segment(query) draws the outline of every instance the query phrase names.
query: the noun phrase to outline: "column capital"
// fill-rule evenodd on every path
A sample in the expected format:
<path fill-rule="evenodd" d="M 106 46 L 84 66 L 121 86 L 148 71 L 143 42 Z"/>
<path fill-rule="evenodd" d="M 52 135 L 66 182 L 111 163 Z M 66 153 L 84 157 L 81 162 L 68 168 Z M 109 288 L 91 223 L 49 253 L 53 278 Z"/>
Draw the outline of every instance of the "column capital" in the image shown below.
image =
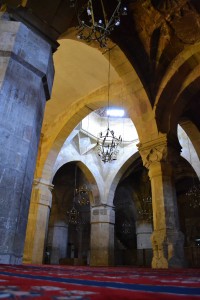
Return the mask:
<path fill-rule="evenodd" d="M 50 190 L 52 193 L 52 191 L 54 187 L 55 186 L 44 179 L 42 178 L 37 178 L 33 180 L 33 187 L 37 187 L 39 188 L 41 187 L 46 188 Z"/>
<path fill-rule="evenodd" d="M 154 140 L 146 142 L 147 143 L 141 143 L 137 144 L 138 148 L 139 151 L 143 161 L 143 164 L 148 170 L 152 164 L 160 162 L 166 162 L 171 163 L 176 160 L 177 156 L 179 156 L 181 151 L 181 147 L 179 143 L 178 143 L 176 139 L 168 138 L 166 134 Z"/>
<path fill-rule="evenodd" d="M 113 206 L 105 205 L 98 205 L 100 206 L 95 206 L 91 207 L 91 223 L 109 223 L 114 224 L 115 222 L 115 215 L 114 208 Z"/>
<path fill-rule="evenodd" d="M 52 203 L 52 191 L 54 186 L 43 179 L 42 178 L 38 178 L 33 180 L 33 191 L 34 191 L 37 193 L 35 194 L 32 192 L 32 195 L 38 195 L 32 198 L 32 201 L 38 203 L 38 204 L 46 206 L 51 207 Z"/>

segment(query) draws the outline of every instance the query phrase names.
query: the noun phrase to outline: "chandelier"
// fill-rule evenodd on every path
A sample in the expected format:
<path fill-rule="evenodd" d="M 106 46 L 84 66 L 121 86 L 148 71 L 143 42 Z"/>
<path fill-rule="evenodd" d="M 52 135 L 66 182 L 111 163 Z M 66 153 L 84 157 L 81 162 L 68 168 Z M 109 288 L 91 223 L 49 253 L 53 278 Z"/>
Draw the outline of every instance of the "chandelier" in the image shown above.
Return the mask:
<path fill-rule="evenodd" d="M 117 155 L 119 151 L 118 148 L 118 146 L 122 143 L 122 139 L 121 135 L 118 137 L 116 137 L 114 131 L 109 129 L 109 113 L 108 115 L 108 120 L 107 118 L 108 123 L 107 130 L 104 132 L 100 132 L 97 138 L 97 152 L 101 159 L 104 163 L 109 162 L 110 162 L 117 159 Z M 110 84 L 110 49 L 109 51 L 109 59 L 108 78 L 108 111 L 109 109 L 109 104 Z"/>
<path fill-rule="evenodd" d="M 127 7 L 122 5 L 121 0 L 114 0 L 113 3 L 115 4 L 110 4 L 108 0 L 89 0 L 82 6 L 78 4 L 78 0 L 76 2 L 77 6 L 76 8 L 77 12 L 77 16 L 79 25 L 77 38 L 84 40 L 87 42 L 96 41 L 98 42 L 101 48 L 107 48 L 108 37 L 115 28 L 120 25 L 121 16 L 126 15 L 127 13 Z"/>
<path fill-rule="evenodd" d="M 89 205 L 90 201 L 89 200 L 89 191 L 86 184 L 83 184 L 83 185 L 76 189 L 77 200 L 78 204 L 82 206 Z"/>
<path fill-rule="evenodd" d="M 106 131 L 107 132 L 100 132 L 97 142 L 97 150 L 98 154 L 103 162 L 109 162 L 117 159 L 117 155 L 119 151 L 118 148 L 119 144 L 122 142 L 122 139 L 120 135 L 118 139 L 116 136 L 115 138 L 114 131 L 109 129 L 109 126 Z"/>
<path fill-rule="evenodd" d="M 77 209 L 76 209 L 74 205 L 73 205 L 71 209 L 72 210 L 67 211 L 68 220 L 67 221 L 68 224 L 77 225 L 79 222 L 79 213 Z"/>
<path fill-rule="evenodd" d="M 139 217 L 140 219 L 148 221 L 148 222 L 152 222 L 153 217 L 152 208 L 152 200 L 151 196 L 148 196 L 142 199 L 141 207 L 138 211 Z"/>
<path fill-rule="evenodd" d="M 132 227 L 130 223 L 126 220 L 122 223 L 122 227 L 121 232 L 125 234 L 130 234 L 132 230 Z"/>
<path fill-rule="evenodd" d="M 72 208 L 68 211 L 67 212 L 67 222 L 68 224 L 77 225 L 79 222 L 79 211 L 75 208 L 76 192 L 76 180 L 77 170 L 77 166 L 75 166 L 75 171 L 74 188 L 74 192 L 72 204 Z"/>

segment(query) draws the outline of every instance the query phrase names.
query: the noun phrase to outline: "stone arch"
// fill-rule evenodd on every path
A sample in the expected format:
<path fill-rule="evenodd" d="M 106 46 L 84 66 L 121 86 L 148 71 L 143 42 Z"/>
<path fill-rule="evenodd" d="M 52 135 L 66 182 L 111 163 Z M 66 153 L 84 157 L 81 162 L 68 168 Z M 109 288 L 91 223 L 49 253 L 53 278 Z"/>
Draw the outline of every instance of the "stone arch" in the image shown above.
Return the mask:
<path fill-rule="evenodd" d="M 139 181 L 136 183 L 135 187 L 133 185 L 132 188 L 133 197 L 137 200 L 135 201 L 134 202 L 134 207 L 135 211 L 134 213 L 134 217 L 137 221 L 138 217 L 138 211 L 137 211 L 139 203 L 139 200 L 137 196 L 137 192 L 135 190 L 136 185 L 137 187 L 137 183 L 141 181 L 140 180 L 145 180 L 145 185 L 148 180 L 149 185 L 145 188 L 144 194 L 146 197 L 149 193 L 150 185 L 150 180 L 148 175 L 148 171 L 144 166 L 142 160 L 142 158 L 139 152 L 140 151 L 137 151 L 128 159 L 120 169 L 114 179 L 112 183 L 112 189 L 116 189 L 119 183 L 122 178 L 124 179 L 129 176 L 132 171 L 135 172 L 139 174 Z M 134 165 L 134 169 L 127 169 L 137 161 L 136 168 Z M 129 171 L 127 172 L 126 172 L 127 170 Z"/>
<path fill-rule="evenodd" d="M 196 55 L 199 56 L 199 49 L 200 43 L 195 43 L 197 44 L 193 45 L 187 47 L 175 57 L 174 58 L 169 65 L 167 70 L 164 75 L 160 84 L 160 87 L 157 94 L 156 98 L 155 105 L 158 103 L 162 93 L 165 88 L 167 84 L 172 78 L 177 71 L 184 63 L 186 61 L 191 57 Z"/>
<path fill-rule="evenodd" d="M 176 133 L 176 129 L 178 122 L 189 102 L 194 101 L 196 96 L 196 92 L 198 92 L 199 80 L 199 69 L 198 65 L 200 60 L 199 44 L 192 47 L 188 47 L 183 51 L 173 60 L 168 69 L 161 83 L 160 88 L 157 95 L 155 105 L 155 113 L 159 130 L 164 133 L 168 133 L 171 132 Z"/>
<path fill-rule="evenodd" d="M 113 205 L 114 204 L 110 202 L 113 201 L 114 197 L 113 196 L 115 192 L 117 186 L 120 180 L 129 166 L 137 159 L 141 156 L 140 155 L 138 151 L 137 152 L 132 155 L 132 156 L 128 158 L 118 171 L 111 184 L 110 189 L 110 193 L 112 193 L 112 197 L 110 196 L 107 198 L 110 200 L 109 205 Z"/>
<path fill-rule="evenodd" d="M 200 177 L 200 171 L 199 150 L 199 132 L 194 124 L 190 121 L 185 120 L 185 122 L 180 123 L 180 128 L 179 126 L 178 133 L 179 141 L 182 147 L 182 151 L 181 155 L 194 170 L 195 174 L 196 173 L 195 177 L 196 176 Z"/>
<path fill-rule="evenodd" d="M 192 121 L 185 119 L 186 120 L 181 120 L 180 125 L 186 133 L 190 139 L 194 147 L 199 159 L 200 159 L 200 133 L 198 129 Z"/>
<path fill-rule="evenodd" d="M 187 109 L 189 105 L 189 103 L 191 108 L 194 106 L 197 110 L 199 107 L 199 93 L 198 88 L 200 81 L 200 77 L 197 78 L 194 78 L 194 81 L 191 82 L 174 97 L 174 101 L 172 102 L 167 106 L 162 107 L 162 113 L 160 113 L 161 116 L 159 117 L 160 125 L 160 130 L 163 132 L 171 132 L 175 133 L 177 128 L 177 125 L 180 119 L 185 115 L 187 115 Z M 198 125 L 198 120 L 197 123 Z"/>
<path fill-rule="evenodd" d="M 41 161 L 41 165 L 38 171 L 39 174 L 43 173 L 42 177 L 48 178 L 51 170 L 55 162 L 57 156 L 63 144 L 66 139 L 70 134 L 74 128 L 78 125 L 81 120 L 93 111 L 103 106 L 106 106 L 107 102 L 103 99 L 105 99 L 106 88 L 103 88 L 93 93 L 90 96 L 80 100 L 72 109 L 74 109 L 74 114 L 70 114 L 63 117 L 64 118 L 63 123 L 63 127 L 58 131 L 54 141 L 49 146 L 47 151 L 45 148 L 45 143 L 40 147 L 42 147 L 40 151 L 43 156 L 44 157 L 40 157 Z M 42 168 L 45 160 L 46 159 L 45 168 L 42 172 Z M 48 155 L 45 158 L 44 154 Z"/>
<path fill-rule="evenodd" d="M 81 258 L 84 251 L 84 257 L 89 249 L 90 223 L 90 219 L 91 207 L 94 201 L 93 188 L 86 179 L 88 179 L 82 171 L 80 167 L 81 163 L 80 161 L 75 160 L 73 161 L 69 161 L 58 168 L 54 175 L 52 183 L 54 184 L 54 188 L 52 192 L 52 204 L 48 224 L 47 240 L 46 243 L 47 247 L 51 253 L 50 258 L 50 264 L 56 264 L 66 262 L 73 258 L 75 257 L 72 253 L 76 247 L 76 258 L 80 253 Z M 79 202 L 81 194 L 77 193 L 77 189 L 83 186 L 86 183 L 90 191 L 84 199 L 90 200 L 83 205 L 82 206 Z M 81 235 L 84 234 L 86 241 L 82 241 Z M 84 244 L 84 250 L 82 251 L 82 247 Z M 75 218 L 74 215 L 74 211 L 76 211 Z"/>
<path fill-rule="evenodd" d="M 44 118 L 43 131 L 42 129 L 43 135 L 41 142 L 41 148 L 38 155 L 38 160 L 36 173 L 36 177 L 42 177 L 49 180 L 49 175 L 62 144 L 72 130 L 81 120 L 83 118 L 92 111 L 107 104 L 107 86 L 104 85 L 87 95 L 71 102 L 67 109 L 60 114 L 52 123 L 49 130 L 46 127 L 46 121 Z M 150 103 L 143 87 L 135 71 L 126 57 L 119 47 L 115 46 L 113 49 L 113 56 L 111 56 L 111 63 L 118 75 L 118 79 L 111 85 L 111 103 L 120 103 L 117 100 L 121 94 L 123 86 L 126 94 L 123 104 L 137 129 L 141 141 L 149 138 L 157 135 L 157 130 L 155 120 L 152 113 L 152 109 Z M 150 134 L 146 132 L 145 127 L 147 126 L 152 130 Z M 50 129 L 52 130 L 50 139 Z M 48 143 L 46 142 L 49 137 Z"/>
<path fill-rule="evenodd" d="M 69 163 L 75 163 L 81 170 L 89 183 L 90 197 L 90 205 L 92 206 L 96 204 L 99 204 L 99 200 L 100 196 L 99 195 L 99 191 L 97 183 L 95 177 L 92 173 L 90 169 L 86 166 L 84 162 L 77 159 L 78 160 L 74 159 L 75 160 L 68 159 L 70 160 L 66 160 L 62 165 L 58 165 L 57 167 L 52 174 L 52 181 L 55 175 L 56 175 L 57 171 L 65 165 Z"/>

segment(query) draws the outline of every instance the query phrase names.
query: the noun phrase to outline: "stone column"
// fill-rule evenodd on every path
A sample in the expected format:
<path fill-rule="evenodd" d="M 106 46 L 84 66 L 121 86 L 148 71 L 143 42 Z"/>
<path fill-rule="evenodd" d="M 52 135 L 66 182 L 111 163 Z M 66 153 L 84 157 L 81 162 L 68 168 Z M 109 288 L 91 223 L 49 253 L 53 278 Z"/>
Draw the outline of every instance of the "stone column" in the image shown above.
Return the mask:
<path fill-rule="evenodd" d="M 57 200 L 54 196 L 53 198 L 51 212 L 49 220 L 48 233 L 47 242 L 47 246 L 50 252 L 50 263 L 53 264 L 59 264 L 59 260 L 67 257 L 68 234 L 68 227 L 65 208 L 63 210 L 63 205 L 58 197 L 58 199 Z"/>
<path fill-rule="evenodd" d="M 148 222 L 145 220 L 140 220 L 136 222 L 136 226 L 137 246 L 137 264 L 139 265 L 146 266 L 150 264 L 151 263 L 152 253 L 151 234 L 152 236 L 152 224 Z"/>
<path fill-rule="evenodd" d="M 0 125 L 0 193 L 1 197 L 0 206 L 0 263 L 6 264 L 10 263 L 14 264 L 21 263 L 22 259 L 28 214 L 33 180 L 40 134 L 44 111 L 46 101 L 50 96 L 54 73 L 51 47 L 47 42 L 20 23 L 7 20 L 1 14 L 0 19 Z"/>
<path fill-rule="evenodd" d="M 68 224 L 63 220 L 55 220 L 54 224 L 49 227 L 48 240 L 48 246 L 50 249 L 50 263 L 53 264 L 59 264 L 59 260 L 67 257 L 67 253 L 68 235 Z"/>
<path fill-rule="evenodd" d="M 50 210 L 52 202 L 52 196 L 51 192 L 53 185 L 47 183 L 41 179 L 34 180 L 31 198 L 26 235 L 24 251 L 23 260 L 24 263 L 28 263 L 43 264 L 44 253 L 46 244 L 46 239 L 48 227 L 49 218 Z"/>
<path fill-rule="evenodd" d="M 175 187 L 173 176 L 173 166 L 172 164 L 180 154 L 180 148 L 174 144 L 170 144 L 165 135 L 163 137 L 151 142 L 144 144 L 139 144 L 139 150 L 142 157 L 144 166 L 149 169 L 149 176 L 151 181 L 152 195 L 153 221 L 154 231 L 151 238 L 152 242 L 153 254 L 152 267 L 155 268 L 182 267 L 184 264 L 184 255 L 183 248 L 184 238 L 179 229 L 179 220 Z"/>
<path fill-rule="evenodd" d="M 105 205 L 100 206 L 91 208 L 91 238 L 90 261 L 90 266 L 107 266 L 114 265 L 114 229 L 115 217 L 115 213 L 112 207 Z"/>
<path fill-rule="evenodd" d="M 137 221 L 136 227 L 137 243 L 137 249 L 151 249 L 152 247 L 151 240 L 150 238 L 152 234 L 152 225 L 151 223 L 147 223 L 144 219 L 144 221 Z"/>

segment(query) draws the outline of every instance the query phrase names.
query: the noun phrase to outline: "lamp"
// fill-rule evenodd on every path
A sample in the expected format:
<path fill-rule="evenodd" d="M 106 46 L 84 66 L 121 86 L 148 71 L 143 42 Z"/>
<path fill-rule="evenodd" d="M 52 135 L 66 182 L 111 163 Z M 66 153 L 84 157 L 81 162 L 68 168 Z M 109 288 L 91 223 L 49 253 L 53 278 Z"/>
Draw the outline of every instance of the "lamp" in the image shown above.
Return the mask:
<path fill-rule="evenodd" d="M 121 232 L 125 234 L 130 234 L 132 229 L 131 224 L 126 220 L 122 223 L 122 227 Z"/>
<path fill-rule="evenodd" d="M 114 29 L 116 27 L 120 25 L 120 20 L 122 15 L 127 15 L 127 7 L 125 6 L 122 7 L 121 0 L 114 0 L 113 3 L 115 4 L 109 4 L 109 0 L 88 0 L 83 6 L 77 7 L 77 17 L 79 25 L 78 29 L 78 33 L 77 37 L 87 42 L 96 41 L 98 42 L 101 48 L 107 47 L 107 43 L 108 37 Z M 80 1 L 76 1 L 77 6 Z"/>
<path fill-rule="evenodd" d="M 110 162 L 117 159 L 117 155 L 119 151 L 118 148 L 119 145 L 122 141 L 122 139 L 120 135 L 118 139 L 116 136 L 115 138 L 114 131 L 109 129 L 109 124 L 106 132 L 100 132 L 100 134 L 97 143 L 97 148 L 98 154 L 103 162 L 106 163 L 106 162 Z"/>
<path fill-rule="evenodd" d="M 151 196 L 148 196 L 142 199 L 141 207 L 138 211 L 139 217 L 140 219 L 148 221 L 148 222 L 152 222 L 153 217 L 152 208 L 152 200 Z"/>
<path fill-rule="evenodd" d="M 196 183 L 196 179 L 193 174 L 193 183 L 191 187 L 190 187 L 186 193 L 186 196 L 188 200 L 189 204 L 189 206 L 195 209 L 196 208 L 200 208 L 200 182 Z M 188 145 L 189 155 L 190 165 L 192 166 L 191 152 L 190 147 L 190 142 L 188 137 L 187 136 Z"/>
<path fill-rule="evenodd" d="M 88 196 L 89 191 L 86 184 L 84 184 L 81 186 L 77 189 L 76 188 L 77 197 L 77 201 L 79 205 L 84 206 L 89 204 L 90 203 L 89 198 L 89 194 Z"/>
<path fill-rule="evenodd" d="M 152 203 L 151 188 L 151 184 L 148 175 L 147 171 L 144 169 L 143 169 L 141 174 L 138 193 L 139 198 L 139 202 L 140 206 L 138 209 L 138 218 L 143 221 L 152 222 L 153 218 Z"/>
<path fill-rule="evenodd" d="M 107 119 L 108 120 L 108 124 L 107 129 L 105 132 L 100 132 L 100 133 L 97 140 L 97 152 L 101 159 L 104 163 L 109 162 L 113 161 L 111 160 L 116 160 L 118 152 L 119 152 L 118 147 L 122 142 L 122 136 L 116 137 L 113 130 L 110 130 L 109 125 L 109 115 L 110 117 L 109 113 Z M 110 86 L 110 50 L 108 50 L 109 54 L 109 59 L 108 78 L 108 109 L 109 111 L 109 106 Z"/>
<path fill-rule="evenodd" d="M 76 191 L 76 180 L 77 170 L 77 166 L 75 166 L 75 172 L 74 189 L 73 201 L 72 208 L 68 211 L 67 212 L 67 222 L 68 224 L 77 225 L 79 222 L 79 212 L 75 207 Z"/>

